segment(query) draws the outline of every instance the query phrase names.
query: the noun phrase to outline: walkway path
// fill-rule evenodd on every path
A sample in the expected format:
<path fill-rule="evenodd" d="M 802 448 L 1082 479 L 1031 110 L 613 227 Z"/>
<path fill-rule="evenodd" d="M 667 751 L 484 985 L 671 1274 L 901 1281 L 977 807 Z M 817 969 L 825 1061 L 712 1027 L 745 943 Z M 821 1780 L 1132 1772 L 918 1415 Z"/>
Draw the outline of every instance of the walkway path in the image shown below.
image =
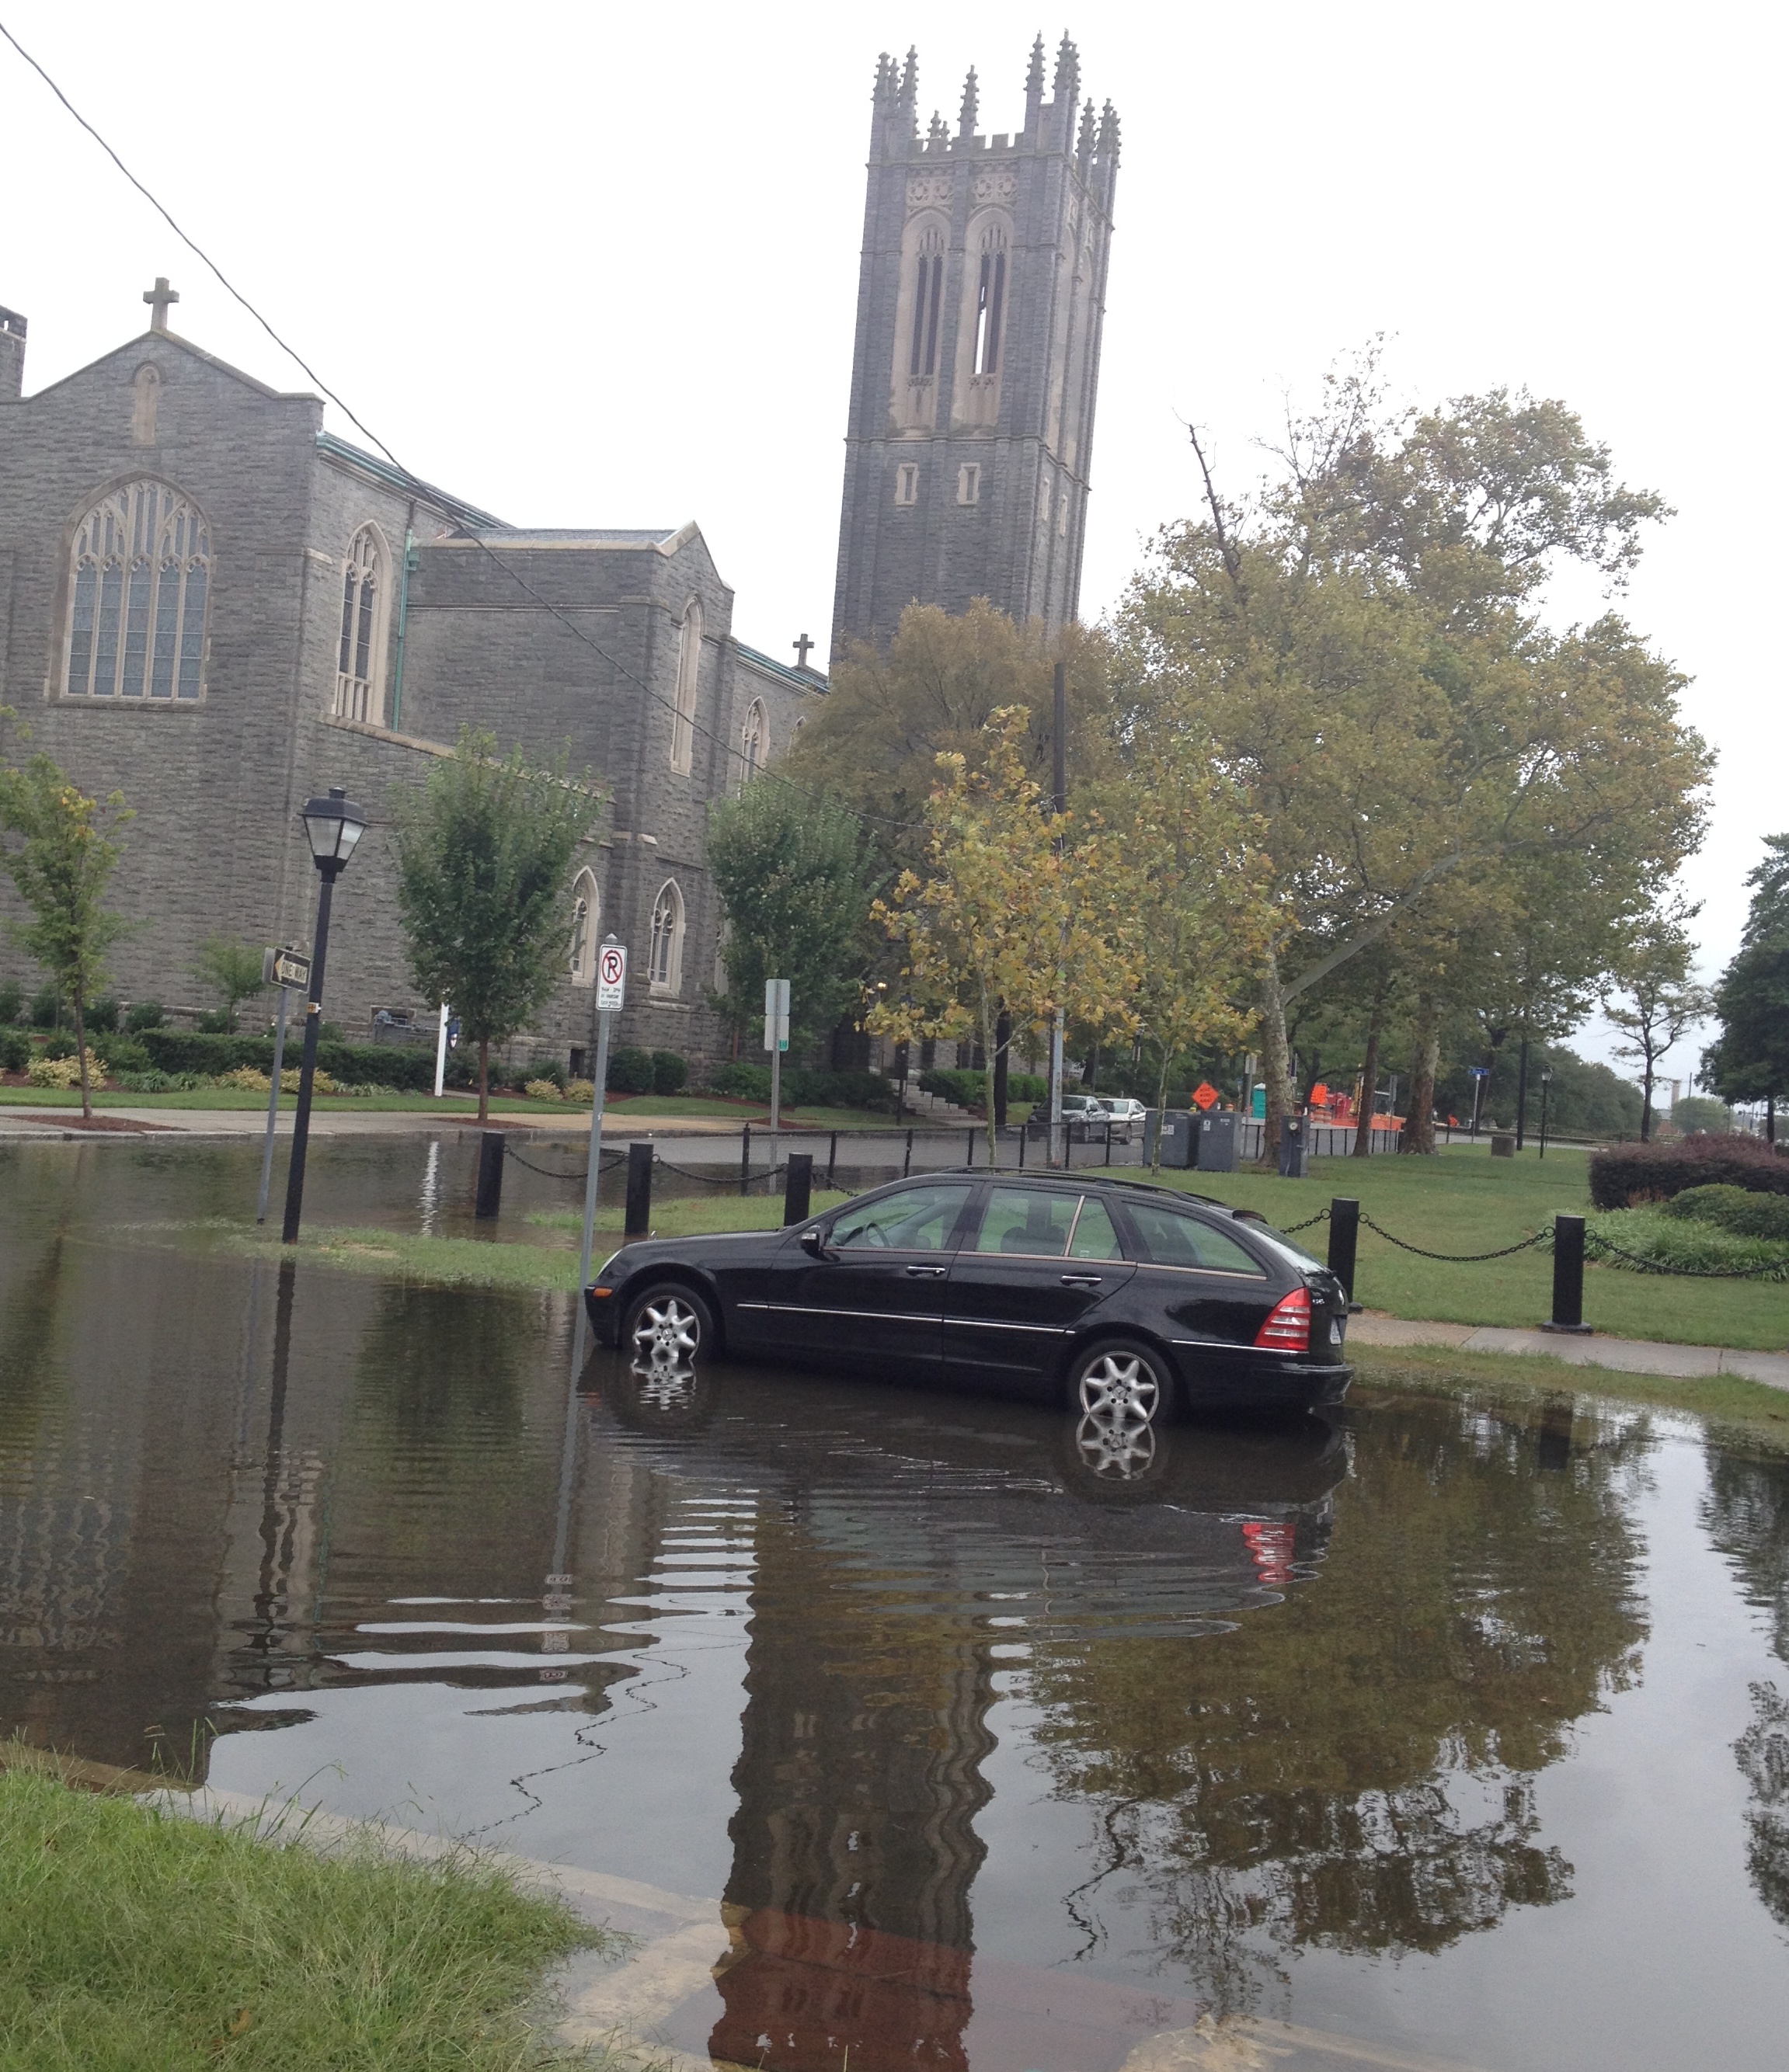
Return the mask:
<path fill-rule="evenodd" d="M 1540 1355 L 1573 1364 L 1627 1372 L 1677 1377 L 1701 1377 L 1729 1374 L 1789 1391 L 1789 1355 L 1626 1339 L 1595 1334 L 1581 1337 L 1531 1329 L 1479 1326 L 1442 1322 L 1406 1320 L 1371 1313 L 1352 1319 L 1347 1329 L 1351 1344 L 1388 1347 L 1435 1344 L 1469 1351 Z"/>

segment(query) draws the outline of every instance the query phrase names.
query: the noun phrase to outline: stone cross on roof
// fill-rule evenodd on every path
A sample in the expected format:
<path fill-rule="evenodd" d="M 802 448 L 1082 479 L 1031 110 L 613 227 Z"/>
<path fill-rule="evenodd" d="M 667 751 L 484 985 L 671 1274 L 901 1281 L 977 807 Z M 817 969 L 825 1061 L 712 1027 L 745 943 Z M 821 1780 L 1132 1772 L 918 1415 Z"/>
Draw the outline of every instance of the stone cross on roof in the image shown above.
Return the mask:
<path fill-rule="evenodd" d="M 143 292 L 142 301 L 152 306 L 151 331 L 163 332 L 167 331 L 167 307 L 180 299 L 178 291 L 172 290 L 166 277 L 158 277 L 153 290 Z"/>
<path fill-rule="evenodd" d="M 816 643 L 804 632 L 793 645 L 796 651 L 798 658 L 798 668 L 805 670 L 808 666 L 808 656 Z"/>

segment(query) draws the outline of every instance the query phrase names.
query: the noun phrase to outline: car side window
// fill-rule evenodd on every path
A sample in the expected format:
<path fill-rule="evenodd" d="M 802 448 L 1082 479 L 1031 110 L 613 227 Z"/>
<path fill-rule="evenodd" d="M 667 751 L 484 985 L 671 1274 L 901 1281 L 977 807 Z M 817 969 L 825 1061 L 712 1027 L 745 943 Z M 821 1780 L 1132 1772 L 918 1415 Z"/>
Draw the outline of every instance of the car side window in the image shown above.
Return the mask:
<path fill-rule="evenodd" d="M 1067 1255 L 1074 1259 L 1117 1260 L 1123 1256 L 1110 1211 L 1104 1202 L 1089 1196 L 1082 1198 Z"/>
<path fill-rule="evenodd" d="M 968 1188 L 960 1183 L 923 1185 L 845 1209 L 834 1221 L 827 1240 L 833 1248 L 851 1250 L 884 1249 L 938 1251 L 947 1249 L 968 1194 Z"/>
<path fill-rule="evenodd" d="M 983 1215 L 975 1248 L 978 1252 L 1054 1257 L 1063 1256 L 1074 1223 L 1078 1198 L 1075 1194 L 997 1186 L 992 1188 Z"/>
<path fill-rule="evenodd" d="M 1130 1200 L 1125 1206 L 1142 1241 L 1147 1260 L 1154 1264 L 1265 1278 L 1265 1270 L 1240 1243 L 1198 1217 L 1171 1208 Z"/>

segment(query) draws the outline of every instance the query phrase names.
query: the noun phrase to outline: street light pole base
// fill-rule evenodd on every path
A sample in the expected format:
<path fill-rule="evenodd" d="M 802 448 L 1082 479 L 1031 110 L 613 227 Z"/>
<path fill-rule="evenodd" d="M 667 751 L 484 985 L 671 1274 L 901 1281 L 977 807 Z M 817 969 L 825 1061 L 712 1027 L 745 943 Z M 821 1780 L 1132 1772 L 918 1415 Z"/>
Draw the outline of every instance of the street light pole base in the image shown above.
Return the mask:
<path fill-rule="evenodd" d="M 1541 1323 L 1539 1327 L 1542 1331 L 1557 1334 L 1589 1335 L 1593 1334 L 1593 1327 L 1585 1323 L 1561 1323 L 1548 1321 Z"/>

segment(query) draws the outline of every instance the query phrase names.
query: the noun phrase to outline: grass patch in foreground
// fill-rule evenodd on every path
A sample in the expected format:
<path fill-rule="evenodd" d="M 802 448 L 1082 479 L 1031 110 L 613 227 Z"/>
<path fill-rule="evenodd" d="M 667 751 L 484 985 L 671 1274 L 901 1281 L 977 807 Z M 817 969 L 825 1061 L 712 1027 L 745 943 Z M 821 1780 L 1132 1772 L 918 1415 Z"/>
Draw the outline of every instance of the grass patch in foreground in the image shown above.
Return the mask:
<path fill-rule="evenodd" d="M 1232 1174 L 1162 1172 L 1161 1181 L 1261 1211 L 1281 1229 L 1313 1216 L 1336 1195 L 1359 1198 L 1365 1212 L 1406 1242 L 1446 1253 L 1491 1252 L 1548 1227 L 1555 1213 L 1588 1213 L 1587 1154 L 1578 1149 L 1550 1146 L 1547 1158 L 1491 1159 L 1487 1145 L 1461 1145 L 1429 1159 L 1387 1155 L 1363 1159 L 1312 1159 L 1310 1178 L 1293 1182 L 1246 1170 Z M 1779 1284 L 1655 1276 L 1593 1264 L 1586 1268 L 1585 1317 L 1598 1330 L 1614 1336 L 1775 1351 L 1789 1346 L 1789 1301 Z M 1551 1315 L 1552 1255 L 1538 1247 L 1485 1263 L 1454 1264 L 1424 1260 L 1362 1229 L 1355 1295 L 1367 1305 L 1404 1318 L 1532 1327 Z M 1320 1258 L 1327 1250 L 1326 1225 L 1320 1223 L 1299 1236 Z"/>
<path fill-rule="evenodd" d="M 1585 1395 L 1689 1412 L 1705 1420 L 1715 1433 L 1725 1439 L 1741 1437 L 1775 1450 L 1789 1452 L 1789 1393 L 1731 1374 L 1696 1378 L 1647 1375 L 1577 1365 L 1540 1355 L 1467 1352 L 1447 1347 L 1350 1347 L 1357 1378 L 1351 1394 L 1370 1403 L 1376 1390 L 1450 1395 L 1488 1391 L 1530 1403 L 1564 1393 Z"/>
<path fill-rule="evenodd" d="M 203 1822 L 123 1799 L 75 1791 L 48 1774 L 0 1769 L 0 2064 L 50 2072 L 179 2072 L 224 2063 L 257 2072 L 307 2072 L 324 2066 L 391 2072 L 450 2066 L 475 2072 L 590 2062 L 553 2049 L 528 2016 L 528 2004 L 553 1961 L 600 1938 L 559 1901 L 526 1893 L 471 1854 L 426 1862 L 397 1859 L 368 1844 L 323 1854 L 296 1841 L 279 1846 L 238 1826 Z"/>

